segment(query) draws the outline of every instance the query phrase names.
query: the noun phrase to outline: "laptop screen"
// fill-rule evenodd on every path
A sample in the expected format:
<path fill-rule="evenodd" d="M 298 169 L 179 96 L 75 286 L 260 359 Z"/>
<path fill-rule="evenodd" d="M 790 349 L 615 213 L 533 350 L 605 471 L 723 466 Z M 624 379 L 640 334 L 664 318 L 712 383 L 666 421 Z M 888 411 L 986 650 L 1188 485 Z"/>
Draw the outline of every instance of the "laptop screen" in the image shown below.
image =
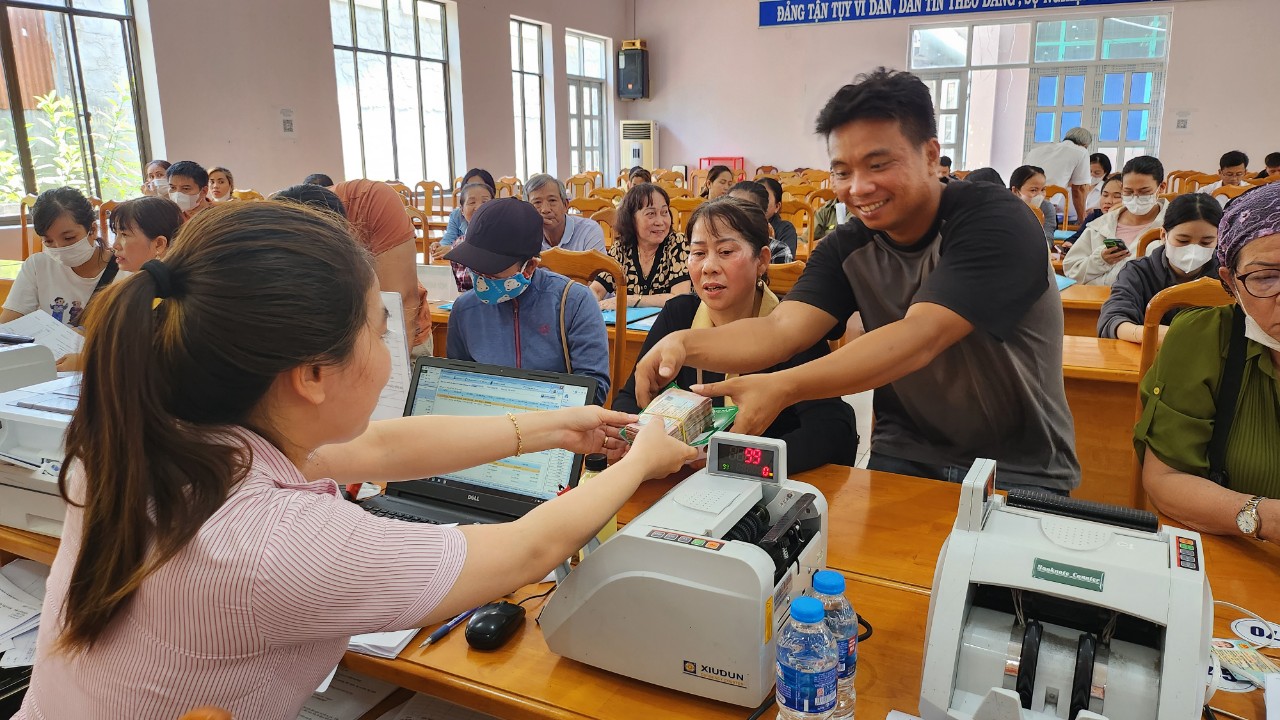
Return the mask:
<path fill-rule="evenodd" d="M 492 416 L 587 405 L 595 394 L 595 380 L 581 376 L 507 368 L 467 362 L 425 357 L 419 360 L 407 402 L 406 415 Z M 393 484 L 388 488 L 397 494 L 440 499 L 518 516 L 570 486 L 580 471 L 582 457 L 566 450 L 555 449 L 506 458 L 480 466 L 424 480 Z M 493 441 L 515 445 L 514 430 Z"/>

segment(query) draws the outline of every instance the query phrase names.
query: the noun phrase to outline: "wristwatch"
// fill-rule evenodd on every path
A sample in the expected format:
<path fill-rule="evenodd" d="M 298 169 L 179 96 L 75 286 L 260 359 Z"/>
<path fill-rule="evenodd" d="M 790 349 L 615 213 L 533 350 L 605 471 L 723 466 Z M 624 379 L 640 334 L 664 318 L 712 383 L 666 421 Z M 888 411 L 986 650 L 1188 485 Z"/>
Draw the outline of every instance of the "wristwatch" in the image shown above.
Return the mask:
<path fill-rule="evenodd" d="M 1259 534 L 1261 530 L 1261 520 L 1257 509 L 1264 496 L 1254 496 L 1246 503 L 1236 516 L 1236 524 L 1242 534 L 1260 540 Z"/>

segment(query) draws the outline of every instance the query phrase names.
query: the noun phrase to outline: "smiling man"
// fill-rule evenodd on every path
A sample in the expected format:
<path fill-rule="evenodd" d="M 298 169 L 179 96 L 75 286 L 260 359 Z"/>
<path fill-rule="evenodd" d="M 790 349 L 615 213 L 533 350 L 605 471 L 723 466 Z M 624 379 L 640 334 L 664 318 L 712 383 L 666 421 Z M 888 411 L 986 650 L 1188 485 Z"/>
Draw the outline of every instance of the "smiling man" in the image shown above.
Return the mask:
<path fill-rule="evenodd" d="M 1028 486 L 1066 493 L 1078 485 L 1080 473 L 1062 373 L 1063 316 L 1040 225 L 1013 194 L 986 183 L 939 183 L 936 174 L 940 152 L 933 109 L 926 86 L 915 75 L 879 69 L 838 90 L 819 114 L 816 130 L 826 137 L 835 191 L 852 215 L 817 247 L 799 281 L 771 315 L 714 328 L 678 332 L 665 337 L 636 366 L 637 393 L 644 404 L 684 365 L 728 373 L 752 373 L 776 364 L 825 337 L 840 337 L 851 314 L 860 311 L 867 333 L 828 356 L 785 371 L 741 376 L 693 389 L 709 396 L 729 395 L 740 408 L 734 431 L 756 433 L 768 425 L 781 409 L 800 400 L 834 397 L 875 389 L 871 469 L 959 482 L 976 457 L 996 459 L 1000 488 Z"/>

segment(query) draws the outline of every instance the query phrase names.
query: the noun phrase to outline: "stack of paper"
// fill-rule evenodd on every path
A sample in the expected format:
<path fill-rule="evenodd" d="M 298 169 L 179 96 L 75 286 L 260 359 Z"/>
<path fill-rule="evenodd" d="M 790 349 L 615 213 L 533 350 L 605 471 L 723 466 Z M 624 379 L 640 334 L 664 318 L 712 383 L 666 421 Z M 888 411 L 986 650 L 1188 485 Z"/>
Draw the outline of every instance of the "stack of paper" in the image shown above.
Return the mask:
<path fill-rule="evenodd" d="M 348 646 L 348 650 L 381 658 L 392 659 L 396 658 L 417 633 L 419 629 L 410 629 L 405 631 L 392 632 L 370 633 L 351 637 Z"/>
<path fill-rule="evenodd" d="M 0 569 L 0 652 L 0 669 L 34 665 L 38 627 L 48 571 L 47 567 L 29 560 L 18 559 Z"/>

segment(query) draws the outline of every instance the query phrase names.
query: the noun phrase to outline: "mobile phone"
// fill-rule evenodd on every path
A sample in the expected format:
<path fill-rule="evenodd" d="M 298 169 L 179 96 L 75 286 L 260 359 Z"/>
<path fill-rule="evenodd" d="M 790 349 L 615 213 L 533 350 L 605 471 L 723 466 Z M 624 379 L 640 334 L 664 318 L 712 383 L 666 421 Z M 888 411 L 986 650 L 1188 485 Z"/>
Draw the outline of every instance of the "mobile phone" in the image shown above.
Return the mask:
<path fill-rule="evenodd" d="M 1104 239 L 1104 246 L 1110 249 L 1117 248 L 1127 252 L 1128 248 L 1122 240 L 1115 238 Z"/>

